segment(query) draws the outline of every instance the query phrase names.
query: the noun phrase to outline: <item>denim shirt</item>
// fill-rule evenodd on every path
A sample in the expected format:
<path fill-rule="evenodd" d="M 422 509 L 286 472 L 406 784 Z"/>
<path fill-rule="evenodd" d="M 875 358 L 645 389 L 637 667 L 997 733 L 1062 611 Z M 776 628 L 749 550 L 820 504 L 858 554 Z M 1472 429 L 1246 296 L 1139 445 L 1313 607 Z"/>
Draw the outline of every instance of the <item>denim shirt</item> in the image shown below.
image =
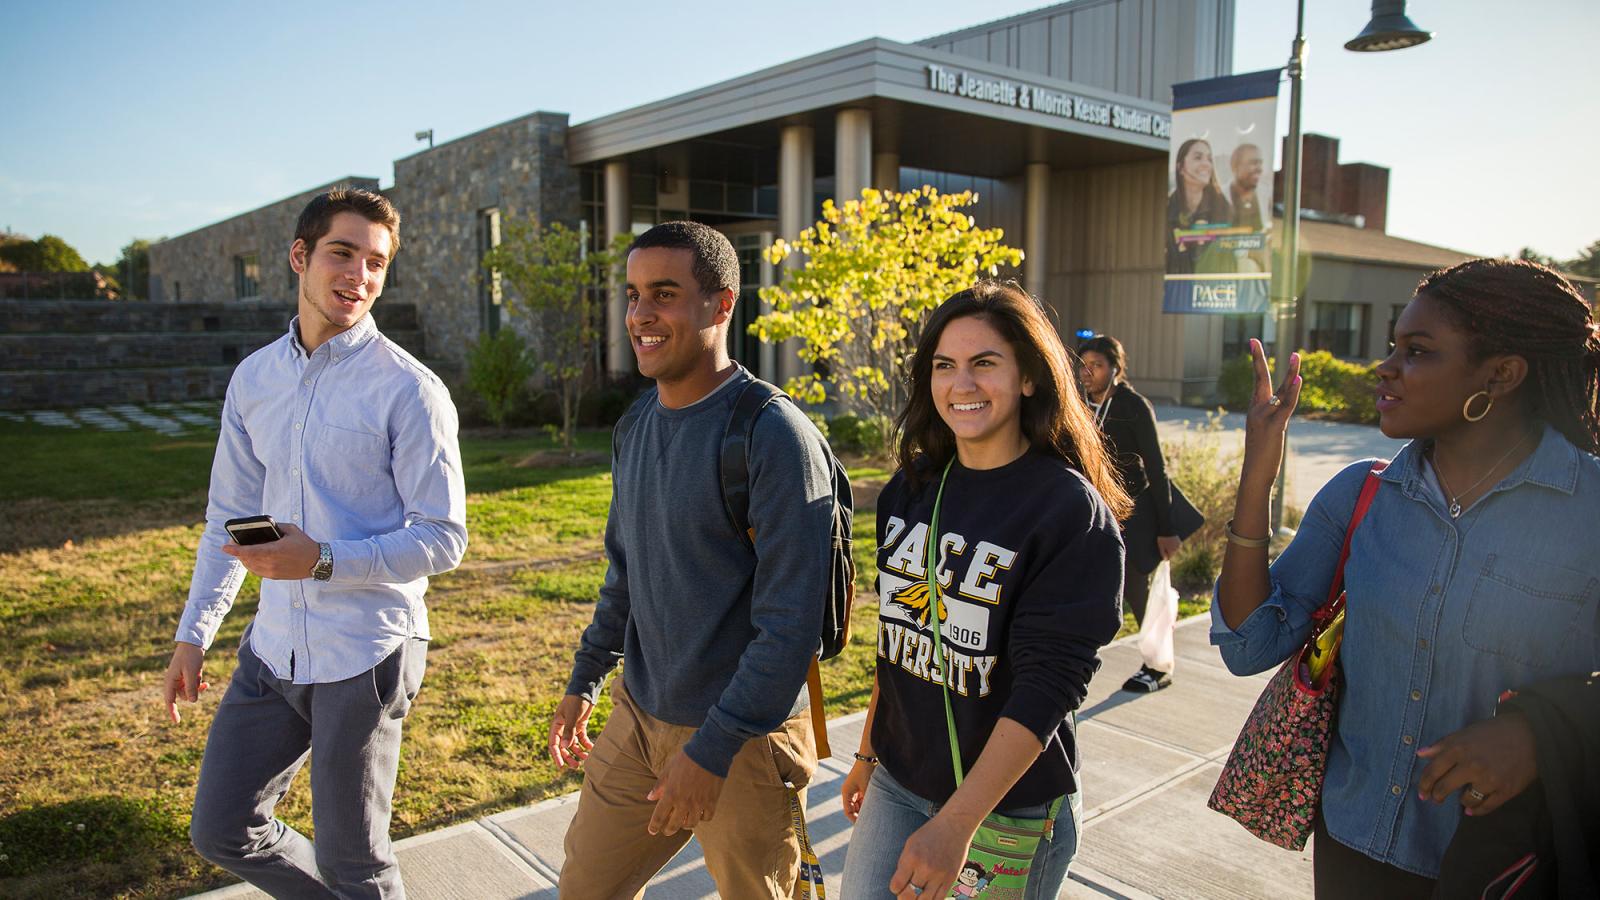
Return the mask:
<path fill-rule="evenodd" d="M 268 514 L 332 546 L 332 580 L 262 580 L 260 602 L 250 634 L 250 648 L 278 678 L 301 684 L 339 681 L 368 671 L 409 637 L 430 637 L 424 595 L 429 577 L 455 568 L 467 546 L 464 482 L 457 439 L 457 416 L 446 388 L 433 373 L 381 334 L 368 315 L 308 355 L 298 340 L 297 319 L 283 337 L 247 357 L 234 372 L 226 393 L 206 515 L 188 600 L 175 639 L 209 648 L 245 577 L 243 565 L 220 550 L 229 539 L 222 524 L 230 518 Z"/>
<path fill-rule="evenodd" d="M 1451 520 L 1438 493 L 1427 486 L 1422 441 L 1405 445 L 1385 472 L 1370 511 L 1355 532 L 1346 569 L 1347 612 L 1340 663 L 1344 681 L 1321 802 L 1328 833 L 1345 845 L 1410 872 L 1434 878 L 1461 816 L 1458 794 L 1439 804 L 1417 799 L 1425 762 L 1416 752 L 1495 712 L 1499 693 L 1555 677 L 1600 669 L 1600 530 L 1592 526 L 1600 506 L 1600 461 L 1547 427 L 1535 452 L 1458 519 Z M 1282 663 L 1309 635 L 1312 614 L 1325 600 L 1356 499 L 1372 461 L 1350 465 L 1316 494 L 1293 541 L 1271 568 L 1272 594 L 1236 630 L 1228 628 L 1215 601 L 1210 638 L 1235 674 L 1259 673 Z"/>

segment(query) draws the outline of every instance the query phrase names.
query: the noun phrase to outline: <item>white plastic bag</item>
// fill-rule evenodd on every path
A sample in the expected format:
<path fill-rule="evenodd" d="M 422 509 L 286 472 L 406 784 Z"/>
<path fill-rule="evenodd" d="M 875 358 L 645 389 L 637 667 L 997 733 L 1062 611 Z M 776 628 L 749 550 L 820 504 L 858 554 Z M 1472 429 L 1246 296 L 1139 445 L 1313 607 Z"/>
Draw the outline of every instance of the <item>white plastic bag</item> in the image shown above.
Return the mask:
<path fill-rule="evenodd" d="M 1139 635 L 1139 646 L 1145 665 L 1162 672 L 1172 672 L 1175 664 L 1174 633 L 1178 610 L 1178 592 L 1171 586 L 1169 562 L 1163 560 L 1152 573 L 1148 600 Z"/>

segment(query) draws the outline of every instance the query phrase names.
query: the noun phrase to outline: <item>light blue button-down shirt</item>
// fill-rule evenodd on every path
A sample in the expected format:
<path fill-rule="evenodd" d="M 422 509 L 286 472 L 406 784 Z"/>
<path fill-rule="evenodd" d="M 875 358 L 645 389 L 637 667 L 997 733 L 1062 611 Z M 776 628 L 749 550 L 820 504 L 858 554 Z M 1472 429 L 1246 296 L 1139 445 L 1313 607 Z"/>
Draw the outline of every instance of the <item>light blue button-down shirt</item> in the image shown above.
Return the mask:
<path fill-rule="evenodd" d="M 1439 804 L 1418 800 L 1419 778 L 1426 764 L 1415 752 L 1470 724 L 1494 715 L 1499 694 L 1553 677 L 1600 670 L 1600 531 L 1593 524 L 1600 509 L 1600 462 L 1547 427 L 1536 451 L 1457 520 L 1450 519 L 1440 494 L 1428 484 L 1421 441 L 1404 447 L 1384 473 L 1373 505 L 1355 533 L 1346 569 L 1347 613 L 1341 656 L 1344 684 L 1323 794 L 1323 814 L 1330 835 L 1378 860 L 1429 877 L 1438 877 L 1440 861 L 1462 815 L 1456 795 Z M 1231 670 L 1242 675 L 1264 671 L 1281 663 L 1310 633 L 1312 612 L 1324 601 L 1369 461 L 1349 466 L 1316 494 L 1292 543 L 1271 567 L 1272 595 L 1235 630 L 1229 630 L 1213 603 L 1211 637 Z"/>
<path fill-rule="evenodd" d="M 339 681 L 368 671 L 409 637 L 430 637 L 424 596 L 429 577 L 455 568 L 466 549 L 465 494 L 457 436 L 457 417 L 446 387 L 427 368 L 381 334 L 369 315 L 308 355 L 298 340 L 297 319 L 284 337 L 247 357 L 233 373 L 226 395 L 206 517 L 189 596 L 175 639 L 209 648 L 246 575 L 242 564 L 222 552 L 227 519 L 262 514 L 300 526 L 312 539 L 332 545 L 333 579 L 263 580 L 259 607 L 250 634 L 251 649 L 277 677 L 303 684 Z"/>

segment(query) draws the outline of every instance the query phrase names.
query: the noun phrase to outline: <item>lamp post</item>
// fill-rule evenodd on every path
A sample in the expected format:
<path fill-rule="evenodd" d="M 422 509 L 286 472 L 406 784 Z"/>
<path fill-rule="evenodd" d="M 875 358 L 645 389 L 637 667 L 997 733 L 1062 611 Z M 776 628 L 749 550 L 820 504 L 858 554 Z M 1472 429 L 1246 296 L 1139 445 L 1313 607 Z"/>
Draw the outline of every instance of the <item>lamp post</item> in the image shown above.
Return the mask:
<path fill-rule="evenodd" d="M 1277 324 L 1275 354 L 1278 374 L 1285 373 L 1297 340 L 1297 308 L 1299 299 L 1298 238 L 1300 218 L 1302 143 L 1301 119 L 1303 78 L 1306 47 L 1304 32 L 1305 0 L 1298 0 L 1296 31 L 1287 68 L 1291 84 L 1289 117 L 1288 150 L 1284 166 L 1284 220 L 1279 269 L 1281 273 L 1274 299 Z M 1433 34 L 1417 27 L 1405 14 L 1405 0 L 1372 0 L 1372 19 L 1363 31 L 1344 45 L 1348 51 L 1377 52 L 1408 48 L 1430 40 Z M 1277 478 L 1272 505 L 1272 520 L 1275 531 L 1283 529 L 1283 510 L 1289 454 L 1287 442 Z"/>

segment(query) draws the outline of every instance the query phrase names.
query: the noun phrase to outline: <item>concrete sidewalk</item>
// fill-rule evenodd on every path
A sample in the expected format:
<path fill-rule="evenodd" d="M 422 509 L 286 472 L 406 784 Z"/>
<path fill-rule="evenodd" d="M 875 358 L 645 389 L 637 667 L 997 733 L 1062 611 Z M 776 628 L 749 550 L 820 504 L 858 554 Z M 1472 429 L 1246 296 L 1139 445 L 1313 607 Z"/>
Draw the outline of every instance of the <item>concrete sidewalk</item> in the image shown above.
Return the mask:
<path fill-rule="evenodd" d="M 1172 687 L 1152 695 L 1123 694 L 1117 688 L 1141 663 L 1132 637 L 1109 646 L 1079 718 L 1078 734 L 1084 760 L 1084 832 L 1064 897 L 1275 898 L 1311 896 L 1310 852 L 1295 853 L 1268 846 L 1204 805 L 1226 755 L 1267 676 L 1239 678 L 1228 673 L 1206 638 L 1208 618 L 1201 616 L 1179 624 L 1176 643 L 1179 662 Z M 409 896 L 417 900 L 490 900 L 555 897 L 557 876 L 563 860 L 562 837 L 576 806 L 573 794 L 400 841 L 397 845 Z M 833 720 L 829 730 L 835 757 L 823 761 L 808 796 L 808 823 L 833 898 L 837 898 L 850 829 L 837 789 L 858 743 L 863 717 L 860 713 Z M 717 896 L 693 841 L 652 882 L 646 897 L 674 900 Z M 260 892 L 240 884 L 199 896 L 210 898 L 265 898 Z"/>

